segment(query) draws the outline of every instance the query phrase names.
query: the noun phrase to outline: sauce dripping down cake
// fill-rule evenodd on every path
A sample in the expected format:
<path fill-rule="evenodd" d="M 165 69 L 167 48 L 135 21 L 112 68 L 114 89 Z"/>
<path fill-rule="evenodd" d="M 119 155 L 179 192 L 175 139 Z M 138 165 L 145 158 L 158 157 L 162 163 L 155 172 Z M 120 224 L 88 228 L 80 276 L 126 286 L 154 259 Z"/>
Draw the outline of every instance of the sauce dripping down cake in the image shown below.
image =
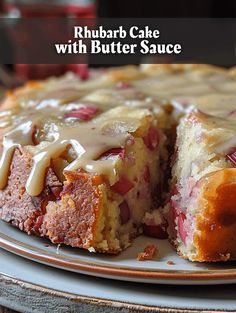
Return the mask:
<path fill-rule="evenodd" d="M 1 157 L 0 162 L 0 218 L 28 233 L 48 238 L 53 242 L 86 249 L 92 252 L 117 253 L 127 248 L 135 237 L 142 233 L 164 239 L 168 237 L 179 254 L 183 257 L 193 261 L 223 261 L 236 259 L 235 241 L 236 237 L 236 142 L 235 138 L 236 122 L 235 106 L 236 92 L 235 69 L 227 70 L 205 65 L 143 65 L 139 67 L 128 66 L 104 71 L 92 70 L 88 81 L 81 81 L 73 75 L 30 83 L 8 94 L 2 104 L 0 118 Z"/>

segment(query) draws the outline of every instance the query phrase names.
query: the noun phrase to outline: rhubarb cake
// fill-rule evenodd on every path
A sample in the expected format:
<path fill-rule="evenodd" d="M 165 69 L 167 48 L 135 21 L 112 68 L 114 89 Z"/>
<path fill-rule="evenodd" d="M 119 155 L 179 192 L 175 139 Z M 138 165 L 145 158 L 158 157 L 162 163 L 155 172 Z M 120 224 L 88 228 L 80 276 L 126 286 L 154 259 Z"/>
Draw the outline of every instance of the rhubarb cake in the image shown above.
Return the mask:
<path fill-rule="evenodd" d="M 82 81 L 71 73 L 63 77 L 29 83 L 13 92 L 8 93 L 1 106 L 0 119 L 0 138 L 2 152 L 0 162 L 0 218 L 28 233 L 48 238 L 54 243 L 83 248 L 92 252 L 117 253 L 130 245 L 133 238 L 142 233 L 164 239 L 168 238 L 181 256 L 192 261 L 223 261 L 236 259 L 236 249 L 234 245 L 236 234 L 235 168 L 236 164 L 235 148 L 236 112 L 235 106 L 236 92 L 236 69 L 229 70 L 207 65 L 160 65 L 146 64 L 138 67 L 129 66 L 105 70 L 91 70 L 88 80 Z"/>
<path fill-rule="evenodd" d="M 172 171 L 173 175 L 172 182 L 171 201 L 168 205 L 169 213 L 169 231 L 172 242 L 180 255 L 192 261 L 224 261 L 236 259 L 236 169 L 236 148 L 236 119 L 229 119 L 210 115 L 198 110 L 196 110 L 182 119 L 178 127 L 175 157 L 174 164 Z"/>
<path fill-rule="evenodd" d="M 140 233 L 144 214 L 153 210 L 160 197 L 158 190 L 162 177 L 161 167 L 164 163 L 166 138 L 161 126 L 165 121 L 165 112 L 160 108 L 154 111 L 149 106 L 141 105 L 141 101 L 145 102 L 145 97 L 139 97 L 139 106 L 134 107 L 123 104 L 126 98 L 135 97 L 122 91 L 128 86 L 118 86 L 115 77 L 111 85 L 111 79 L 96 77 L 84 83 L 70 77 L 60 79 L 30 83 L 10 94 L 2 105 L 1 120 L 1 147 L 2 151 L 0 163 L 0 215 L 2 220 L 6 221 L 28 233 L 48 238 L 54 243 L 61 243 L 75 247 L 83 248 L 93 252 L 116 253 L 129 246 L 133 238 Z M 108 88 L 112 88 L 112 94 L 122 93 L 118 102 L 110 95 L 110 101 L 106 102 L 98 92 L 99 88 Z M 112 73 L 120 79 L 119 69 Z M 128 79 L 124 69 L 122 78 Z"/>
<path fill-rule="evenodd" d="M 172 176 L 170 186 L 170 196 L 165 207 L 146 213 L 144 221 L 149 234 L 165 238 L 165 219 L 168 219 L 168 237 L 180 256 L 192 261 L 206 262 L 236 260 L 236 250 L 235 246 L 236 236 L 236 181 L 235 177 L 236 157 L 235 149 L 236 145 L 235 137 L 236 129 L 236 83 L 235 68 L 228 70 L 206 65 L 146 65 L 142 68 L 150 78 L 144 81 L 144 89 L 149 89 L 151 95 L 163 103 L 170 103 L 173 107 L 172 115 L 177 125 L 177 138 L 172 158 Z M 137 81 L 137 85 L 141 86 L 141 81 Z"/>
<path fill-rule="evenodd" d="M 159 71 L 152 68 L 158 67 L 152 65 L 151 76 L 156 78 L 165 75 L 160 92 L 153 92 L 164 101 L 169 101 L 174 107 L 173 113 L 178 124 L 175 150 L 172 156 L 172 174 L 169 199 L 165 207 L 146 214 L 145 223 L 153 227 L 152 233 L 162 235 L 163 225 L 163 219 L 168 219 L 168 234 L 170 240 L 180 256 L 192 261 L 209 262 L 236 260 L 236 250 L 235 246 L 236 236 L 236 174 L 235 170 L 236 164 L 236 143 L 235 139 L 236 129 L 236 105 L 235 100 L 236 82 L 234 69 L 228 70 L 207 66 L 170 66 Z M 167 70 L 173 73 L 168 75 Z M 156 84 L 151 78 L 152 84 Z"/>

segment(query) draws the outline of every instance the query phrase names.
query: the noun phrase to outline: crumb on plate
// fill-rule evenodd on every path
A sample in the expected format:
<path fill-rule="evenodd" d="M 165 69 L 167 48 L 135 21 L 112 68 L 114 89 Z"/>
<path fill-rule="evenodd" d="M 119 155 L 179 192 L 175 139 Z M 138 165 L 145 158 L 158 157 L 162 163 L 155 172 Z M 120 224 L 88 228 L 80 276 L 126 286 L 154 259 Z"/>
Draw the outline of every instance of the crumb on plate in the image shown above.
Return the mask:
<path fill-rule="evenodd" d="M 138 261 L 153 260 L 153 259 L 157 252 L 157 246 L 152 244 L 151 245 L 147 245 L 144 250 L 144 251 L 138 254 L 137 259 Z"/>

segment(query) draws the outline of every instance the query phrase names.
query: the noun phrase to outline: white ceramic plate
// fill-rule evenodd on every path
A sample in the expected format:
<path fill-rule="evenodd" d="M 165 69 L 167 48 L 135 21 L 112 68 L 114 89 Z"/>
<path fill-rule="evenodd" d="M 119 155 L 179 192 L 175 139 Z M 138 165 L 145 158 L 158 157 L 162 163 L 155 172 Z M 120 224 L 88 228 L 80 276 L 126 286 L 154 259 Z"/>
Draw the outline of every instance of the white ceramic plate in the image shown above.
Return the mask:
<path fill-rule="evenodd" d="M 39 312 L 44 313 L 72 312 L 95 313 L 126 313 L 130 312 L 161 313 L 197 313 L 236 312 L 236 285 L 214 286 L 182 286 L 151 284 L 136 283 L 124 281 L 118 281 L 77 274 L 72 272 L 61 270 L 22 258 L 6 251 L 0 248 L 0 304 L 11 308 L 17 311 L 31 313 Z"/>
<path fill-rule="evenodd" d="M 198 263 L 193 263 L 179 258 L 166 240 L 158 240 L 146 237 L 140 237 L 136 239 L 132 246 L 125 251 L 116 256 L 90 253 L 81 249 L 72 248 L 63 246 L 58 247 L 52 244 L 47 240 L 28 235 L 1 221 L 0 224 L 0 246 L 5 249 L 16 254 L 34 261 L 70 271 L 100 277 L 139 282 L 169 284 L 224 284 L 236 282 L 236 262 L 206 264 Z M 145 248 L 147 244 L 155 243 L 158 248 L 158 253 L 155 259 L 151 261 L 136 261 L 137 254 Z"/>

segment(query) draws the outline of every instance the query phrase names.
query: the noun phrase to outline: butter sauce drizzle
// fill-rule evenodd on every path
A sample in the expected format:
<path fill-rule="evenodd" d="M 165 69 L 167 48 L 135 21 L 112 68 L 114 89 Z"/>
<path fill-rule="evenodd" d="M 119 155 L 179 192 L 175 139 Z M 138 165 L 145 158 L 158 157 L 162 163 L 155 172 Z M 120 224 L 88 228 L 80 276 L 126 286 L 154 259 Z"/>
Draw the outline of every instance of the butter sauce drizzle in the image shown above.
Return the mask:
<path fill-rule="evenodd" d="M 121 134 L 104 134 L 102 130 L 103 122 L 88 122 L 86 123 L 75 123 L 71 125 L 60 123 L 52 125 L 53 132 L 49 135 L 54 139 L 45 146 L 39 148 L 33 157 L 33 165 L 26 184 L 26 190 L 29 195 L 33 196 L 37 196 L 43 191 L 46 172 L 52 160 L 58 158 L 70 145 L 75 150 L 76 158 L 63 170 L 68 171 L 74 171 L 81 168 L 88 172 L 107 175 L 111 177 L 115 175 L 114 160 L 97 160 L 102 154 L 112 148 L 125 146 L 126 137 L 130 135 L 126 132 Z M 37 126 L 38 119 L 33 119 L 24 122 L 7 133 L 3 139 L 3 150 L 0 162 L 0 190 L 6 186 L 11 163 L 15 149 L 29 145 L 33 145 L 33 141 L 32 137 L 35 126 Z"/>

